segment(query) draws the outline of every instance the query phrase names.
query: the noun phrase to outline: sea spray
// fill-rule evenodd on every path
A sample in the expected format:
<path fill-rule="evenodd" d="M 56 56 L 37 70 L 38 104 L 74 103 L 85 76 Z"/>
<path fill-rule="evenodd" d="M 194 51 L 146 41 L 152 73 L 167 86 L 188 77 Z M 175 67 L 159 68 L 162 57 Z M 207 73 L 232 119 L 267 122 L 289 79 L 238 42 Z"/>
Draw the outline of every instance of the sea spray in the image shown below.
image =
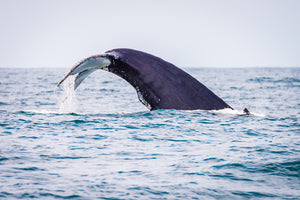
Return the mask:
<path fill-rule="evenodd" d="M 75 113 L 77 110 L 77 104 L 76 93 L 74 88 L 75 84 L 75 78 L 74 76 L 70 76 L 63 84 L 63 91 L 62 96 L 60 102 L 60 107 L 58 112 L 61 113 Z"/>

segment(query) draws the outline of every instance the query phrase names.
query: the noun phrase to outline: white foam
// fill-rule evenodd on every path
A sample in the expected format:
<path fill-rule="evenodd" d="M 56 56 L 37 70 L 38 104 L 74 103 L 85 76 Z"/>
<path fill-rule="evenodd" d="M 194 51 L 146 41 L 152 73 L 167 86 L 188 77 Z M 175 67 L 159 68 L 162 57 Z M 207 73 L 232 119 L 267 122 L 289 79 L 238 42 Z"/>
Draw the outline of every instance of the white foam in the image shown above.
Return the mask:
<path fill-rule="evenodd" d="M 212 112 L 225 114 L 238 115 L 242 115 L 246 114 L 242 111 L 237 110 L 228 108 L 224 108 L 226 109 L 216 110 L 212 110 Z"/>
<path fill-rule="evenodd" d="M 227 108 L 219 110 L 212 110 L 212 112 L 225 114 L 238 115 L 248 115 L 242 110 L 238 110 Z M 265 117 L 265 115 L 261 113 L 255 113 L 250 111 L 250 115 L 258 116 L 261 117 Z"/>
<path fill-rule="evenodd" d="M 250 112 L 250 114 L 256 116 L 261 117 L 265 117 L 266 115 L 262 113 L 258 113 Z"/>
<path fill-rule="evenodd" d="M 42 114 L 55 114 L 59 112 L 52 110 L 46 110 L 42 109 L 44 110 L 25 110 L 25 112 L 35 113 Z"/>

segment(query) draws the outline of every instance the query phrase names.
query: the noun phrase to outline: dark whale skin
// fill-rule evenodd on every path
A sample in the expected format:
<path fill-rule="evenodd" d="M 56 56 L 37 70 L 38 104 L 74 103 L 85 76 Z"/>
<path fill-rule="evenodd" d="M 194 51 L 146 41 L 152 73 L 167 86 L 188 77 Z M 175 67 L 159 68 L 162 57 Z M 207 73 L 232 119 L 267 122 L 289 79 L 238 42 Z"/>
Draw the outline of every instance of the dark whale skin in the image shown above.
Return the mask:
<path fill-rule="evenodd" d="M 192 110 L 200 109 L 203 110 L 218 110 L 228 108 L 232 109 L 229 105 L 196 79 L 174 65 L 160 58 L 147 53 L 135 50 L 122 48 L 123 49 L 115 49 L 105 52 L 111 61 L 111 63 L 108 67 L 109 71 L 121 77 L 131 84 L 137 91 L 140 101 L 147 106 L 150 110 L 165 109 Z"/>

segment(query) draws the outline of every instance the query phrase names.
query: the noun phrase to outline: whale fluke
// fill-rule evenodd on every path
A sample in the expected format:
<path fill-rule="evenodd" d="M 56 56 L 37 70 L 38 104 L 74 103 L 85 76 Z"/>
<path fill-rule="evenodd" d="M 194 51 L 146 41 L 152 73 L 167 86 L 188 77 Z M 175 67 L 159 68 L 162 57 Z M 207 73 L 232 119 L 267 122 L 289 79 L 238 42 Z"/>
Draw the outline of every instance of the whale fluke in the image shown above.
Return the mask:
<path fill-rule="evenodd" d="M 105 70 L 113 73 L 124 79 L 136 89 L 139 100 L 150 110 L 165 109 L 192 110 L 198 109 L 207 110 L 218 110 L 228 108 L 232 109 L 231 107 L 200 82 L 190 75 L 172 64 L 160 58 L 147 53 L 135 50 L 121 48 L 123 49 L 114 49 L 101 54 L 88 57 L 77 64 L 72 68 L 57 85 L 58 86 L 70 75 L 77 75 L 75 79 L 75 90 L 88 75 L 97 69 Z"/>

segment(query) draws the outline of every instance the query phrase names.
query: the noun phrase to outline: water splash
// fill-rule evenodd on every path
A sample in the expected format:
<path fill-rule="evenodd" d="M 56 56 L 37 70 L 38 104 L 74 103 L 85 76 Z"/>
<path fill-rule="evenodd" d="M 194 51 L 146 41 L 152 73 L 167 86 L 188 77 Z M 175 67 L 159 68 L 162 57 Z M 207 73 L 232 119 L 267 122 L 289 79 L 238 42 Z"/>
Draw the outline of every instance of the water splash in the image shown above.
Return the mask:
<path fill-rule="evenodd" d="M 61 98 L 60 107 L 58 113 L 76 113 L 77 111 L 77 102 L 75 89 L 75 76 L 71 76 L 63 82 L 63 93 Z"/>

